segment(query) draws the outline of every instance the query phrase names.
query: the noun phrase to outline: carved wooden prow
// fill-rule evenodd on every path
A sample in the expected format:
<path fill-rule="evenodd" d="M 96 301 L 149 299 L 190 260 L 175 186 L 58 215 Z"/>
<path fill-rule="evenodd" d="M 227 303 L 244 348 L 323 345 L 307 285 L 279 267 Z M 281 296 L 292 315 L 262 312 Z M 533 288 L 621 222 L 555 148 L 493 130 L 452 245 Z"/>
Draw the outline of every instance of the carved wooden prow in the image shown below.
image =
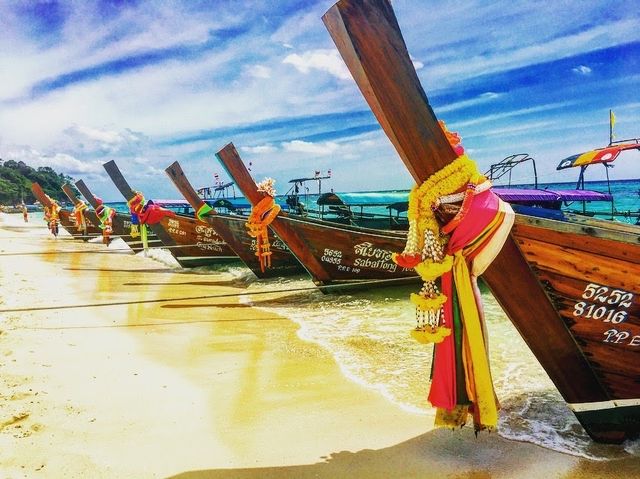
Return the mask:
<path fill-rule="evenodd" d="M 98 207 L 98 203 L 95 196 L 92 193 L 83 180 L 78 180 L 75 184 L 79 191 L 84 197 L 94 210 Z"/>
<path fill-rule="evenodd" d="M 135 196 L 135 193 L 126 180 L 119 169 L 114 160 L 112 160 L 103 164 L 103 166 L 109 176 L 125 199 L 128 201 Z"/>
<path fill-rule="evenodd" d="M 322 264 L 309 252 L 306 244 L 289 224 L 280 220 L 278 216 L 287 214 L 282 211 L 273 221 L 270 226 L 287 245 L 293 254 L 305 267 L 317 283 L 329 282 L 331 277 Z M 253 205 L 257 204 L 266 194 L 257 190 L 257 186 L 243 162 L 233 143 L 229 143 L 215 154 L 226 170 L 226 171 L 242 192 L 246 199 Z"/>
<path fill-rule="evenodd" d="M 70 184 L 66 183 L 62 186 L 63 193 L 64 192 L 71 202 L 76 206 L 82 203 L 82 202 L 77 196 Z"/>
<path fill-rule="evenodd" d="M 134 197 L 136 193 L 134 191 L 129 185 L 119 169 L 115 161 L 111 160 L 103 165 L 109 176 L 125 199 L 128 201 Z M 149 225 L 150 229 L 157 235 L 165 246 L 174 246 L 175 242 L 160 223 L 159 223 Z M 171 251 L 175 256 L 174 251 Z"/>
<path fill-rule="evenodd" d="M 33 182 L 31 186 L 31 190 L 38 201 L 45 207 L 51 207 L 52 203 L 50 199 L 41 187 L 37 182 Z"/>
<path fill-rule="evenodd" d="M 395 15 L 388 0 L 344 0 L 337 3 L 324 15 L 323 20 L 339 51 L 363 95 L 416 182 L 421 183 L 456 157 L 439 126 L 412 64 Z M 492 265 L 483 275 L 494 295 L 567 401 L 585 400 L 585 390 L 591 401 L 604 401 L 609 397 L 597 380 L 585 359 L 575 346 L 574 341 L 511 236 Z"/>
<path fill-rule="evenodd" d="M 196 212 L 200 209 L 205 202 L 202 199 L 186 177 L 186 176 L 178 161 L 173 162 L 165 171 L 176 187 Z"/>

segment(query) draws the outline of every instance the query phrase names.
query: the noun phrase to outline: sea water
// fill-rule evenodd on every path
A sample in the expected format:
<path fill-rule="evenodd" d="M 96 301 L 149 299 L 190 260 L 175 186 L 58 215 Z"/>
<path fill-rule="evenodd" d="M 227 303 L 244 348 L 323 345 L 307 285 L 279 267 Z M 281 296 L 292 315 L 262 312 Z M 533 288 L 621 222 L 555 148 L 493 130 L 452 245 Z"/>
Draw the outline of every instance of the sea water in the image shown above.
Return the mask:
<path fill-rule="evenodd" d="M 299 290 L 279 299 L 266 301 L 259 295 L 247 294 L 244 299 L 247 303 L 291 319 L 300 326 L 298 334 L 303 339 L 320 345 L 331 353 L 345 375 L 352 380 L 377 392 L 403 409 L 425 416 L 425 424 L 431 424 L 435 411 L 427 402 L 433 347 L 418 343 L 408 336 L 415 323 L 415 311 L 408 298 L 418 287 L 380 288 L 346 294 L 323 294 L 309 289 L 314 284 L 305 276 L 264 281 L 253 280 L 245 269 L 238 268 L 235 273 L 248 283 L 247 292 L 252 293 L 273 290 Z M 592 441 L 578 422 L 543 369 L 489 291 L 484 287 L 482 293 L 488 329 L 491 367 L 496 391 L 501 406 L 498 433 L 505 438 L 532 443 L 561 452 L 592 459 L 605 460 L 633 455 L 640 458 L 640 440 L 628 441 L 622 446 L 597 444 Z M 638 211 L 640 204 L 640 181 L 611 182 L 617 210 Z M 590 189 L 607 192 L 607 182 L 596 182 L 586 185 Z M 566 185 L 548 185 L 552 188 L 568 187 Z"/>

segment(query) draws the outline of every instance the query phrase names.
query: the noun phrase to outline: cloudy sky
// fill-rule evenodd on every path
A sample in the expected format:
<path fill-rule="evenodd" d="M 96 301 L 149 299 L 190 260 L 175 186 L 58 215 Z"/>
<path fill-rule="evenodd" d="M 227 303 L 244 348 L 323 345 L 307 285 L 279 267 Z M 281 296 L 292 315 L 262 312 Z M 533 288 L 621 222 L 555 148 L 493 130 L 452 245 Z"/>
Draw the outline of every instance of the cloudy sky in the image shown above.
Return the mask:
<path fill-rule="evenodd" d="M 0 159 L 22 160 L 35 167 L 50 166 L 85 182 L 105 199 L 120 200 L 101 164 L 114 158 L 133 186 L 144 191 L 147 197 L 170 198 L 179 196 L 163 169 L 178 159 L 196 187 L 213 184 L 215 172 L 227 179 L 213 154 L 232 140 L 258 180 L 268 176 L 276 177 L 278 193 L 285 193 L 289 179 L 332 169 L 331 185 L 336 191 L 410 188 L 411 179 L 362 98 L 320 19 L 333 2 L 304 0 L 101 1 L 9 0 L 0 3 Z M 619 139 L 640 136 L 640 14 L 633 0 L 610 1 L 558 0 L 553 2 L 464 0 L 456 2 L 413 0 L 394 0 L 393 5 L 417 71 L 437 116 L 462 135 L 465 148 L 484 170 L 507 155 L 525 152 L 536 158 L 540 180 L 574 180 L 575 171 L 555 172 L 555 165 L 566 156 L 608 143 L 608 110 L 613 109 L 617 119 L 616 134 Z M 632 151 L 611 173 L 616 178 L 637 177 L 639 154 Z M 532 173 L 524 168 L 518 176 L 525 181 Z"/>

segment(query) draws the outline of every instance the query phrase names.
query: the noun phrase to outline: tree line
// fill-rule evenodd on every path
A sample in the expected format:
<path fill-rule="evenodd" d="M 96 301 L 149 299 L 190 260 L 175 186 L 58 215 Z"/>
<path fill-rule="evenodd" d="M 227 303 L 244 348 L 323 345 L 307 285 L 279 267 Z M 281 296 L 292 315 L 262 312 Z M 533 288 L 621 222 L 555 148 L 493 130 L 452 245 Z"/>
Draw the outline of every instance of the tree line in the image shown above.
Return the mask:
<path fill-rule="evenodd" d="M 40 185 L 47 195 L 59 201 L 67 201 L 66 195 L 61 189 L 63 184 L 70 183 L 73 185 L 74 181 L 70 176 L 55 172 L 51 167 L 40 167 L 35 169 L 21 161 L 8 160 L 3 162 L 0 158 L 0 204 L 13 205 L 19 204 L 23 199 L 26 204 L 31 204 L 35 202 L 35 198 L 31 191 L 31 184 L 36 181 Z"/>

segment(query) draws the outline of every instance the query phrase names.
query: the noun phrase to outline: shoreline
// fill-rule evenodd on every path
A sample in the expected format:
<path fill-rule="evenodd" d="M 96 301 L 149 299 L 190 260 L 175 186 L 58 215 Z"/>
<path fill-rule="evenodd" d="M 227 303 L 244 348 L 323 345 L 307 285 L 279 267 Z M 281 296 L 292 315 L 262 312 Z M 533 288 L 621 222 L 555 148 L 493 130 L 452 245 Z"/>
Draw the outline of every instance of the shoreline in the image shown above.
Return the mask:
<path fill-rule="evenodd" d="M 172 269 L 152 259 L 131 255 L 90 254 L 104 249 L 104 245 L 48 238 L 44 224 L 6 225 L 6 215 L 0 215 L 0 250 L 6 253 L 48 251 L 47 255 L 4 256 L 0 262 L 0 309 L 67 304 L 109 303 L 223 293 L 239 293 L 225 298 L 13 313 L 0 312 L 0 376 L 2 408 L 0 414 L 0 471 L 3 477 L 181 478 L 236 477 L 551 477 L 640 477 L 640 458 L 597 462 L 482 433 L 476 439 L 471 428 L 458 431 L 432 430 L 431 417 L 405 411 L 376 392 L 347 378 L 331 355 L 319 346 L 299 338 L 297 323 L 240 302 L 242 287 L 227 273 L 198 274 Z M 74 250 L 78 253 L 54 254 L 57 249 Z"/>

